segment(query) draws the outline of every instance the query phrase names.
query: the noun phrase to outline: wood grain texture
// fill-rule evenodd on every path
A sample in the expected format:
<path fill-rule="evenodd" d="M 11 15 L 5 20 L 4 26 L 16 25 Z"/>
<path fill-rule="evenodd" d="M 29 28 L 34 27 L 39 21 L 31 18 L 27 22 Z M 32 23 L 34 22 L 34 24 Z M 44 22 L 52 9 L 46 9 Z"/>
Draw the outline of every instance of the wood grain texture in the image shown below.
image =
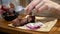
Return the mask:
<path fill-rule="evenodd" d="M 59 27 L 60 27 L 60 26 L 58 26 L 60 24 L 60 20 L 58 21 L 56 25 L 52 28 L 50 32 L 41 32 L 33 31 L 29 30 L 31 31 L 22 29 L 16 28 L 8 27 L 9 22 L 8 22 L 4 20 L 0 19 L 0 31 L 1 31 L 13 34 L 22 34 L 20 33 L 25 34 L 54 34 L 52 33 L 56 34 L 54 33 L 59 33 L 60 29 Z"/>

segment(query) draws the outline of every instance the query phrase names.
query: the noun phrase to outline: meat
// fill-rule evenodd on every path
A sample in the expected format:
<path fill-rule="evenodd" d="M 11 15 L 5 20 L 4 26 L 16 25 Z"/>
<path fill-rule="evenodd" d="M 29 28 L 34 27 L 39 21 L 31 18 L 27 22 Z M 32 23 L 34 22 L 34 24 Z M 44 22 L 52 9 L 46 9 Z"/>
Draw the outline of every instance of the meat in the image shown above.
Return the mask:
<path fill-rule="evenodd" d="M 28 19 L 28 22 L 32 23 L 35 22 L 35 16 L 30 16 L 26 19 Z"/>
<path fill-rule="evenodd" d="M 23 19 L 19 19 L 17 17 L 14 21 L 13 19 L 13 25 L 16 26 L 22 26 L 26 24 L 27 24 L 27 18 Z"/>
<path fill-rule="evenodd" d="M 14 20 L 13 21 L 13 25 L 16 26 L 23 26 L 28 23 L 35 22 L 35 16 L 31 17 L 33 16 L 29 16 L 26 18 L 21 19 L 17 18 Z"/>

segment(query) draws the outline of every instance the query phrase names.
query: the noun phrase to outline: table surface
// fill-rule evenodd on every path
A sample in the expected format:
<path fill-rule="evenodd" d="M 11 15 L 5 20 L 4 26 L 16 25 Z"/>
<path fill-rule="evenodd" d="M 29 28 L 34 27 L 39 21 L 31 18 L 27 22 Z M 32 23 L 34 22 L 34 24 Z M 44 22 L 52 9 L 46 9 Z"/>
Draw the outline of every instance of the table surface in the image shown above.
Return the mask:
<path fill-rule="evenodd" d="M 58 21 L 55 25 L 51 30 L 50 32 L 40 32 L 28 30 L 18 29 L 19 28 L 8 27 L 9 22 L 5 21 L 2 19 L 0 19 L 0 31 L 6 32 L 12 34 L 60 34 L 60 20 L 58 20 Z"/>

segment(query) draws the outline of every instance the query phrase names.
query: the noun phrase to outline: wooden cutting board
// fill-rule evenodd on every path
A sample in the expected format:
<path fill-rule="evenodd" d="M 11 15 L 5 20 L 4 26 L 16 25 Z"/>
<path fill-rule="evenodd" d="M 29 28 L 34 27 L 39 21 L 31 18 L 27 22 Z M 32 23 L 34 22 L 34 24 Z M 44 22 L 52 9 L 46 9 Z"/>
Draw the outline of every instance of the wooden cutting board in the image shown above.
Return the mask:
<path fill-rule="evenodd" d="M 38 30 L 33 30 L 36 31 L 45 32 L 49 32 L 53 27 L 56 23 L 57 21 L 57 19 L 56 18 L 48 17 L 36 17 L 36 22 L 37 20 L 45 24 L 47 26 L 37 29 Z M 15 28 L 26 29 L 27 31 L 27 28 L 23 27 L 17 27 Z M 12 26 L 12 24 L 8 24 L 8 26 Z"/>
<path fill-rule="evenodd" d="M 53 18 L 47 18 L 48 21 L 49 19 L 49 21 L 45 23 L 46 27 L 40 28 L 35 31 L 37 31 L 48 32 L 50 31 L 57 22 L 57 19 Z M 40 16 L 40 18 L 41 18 L 41 17 Z"/>

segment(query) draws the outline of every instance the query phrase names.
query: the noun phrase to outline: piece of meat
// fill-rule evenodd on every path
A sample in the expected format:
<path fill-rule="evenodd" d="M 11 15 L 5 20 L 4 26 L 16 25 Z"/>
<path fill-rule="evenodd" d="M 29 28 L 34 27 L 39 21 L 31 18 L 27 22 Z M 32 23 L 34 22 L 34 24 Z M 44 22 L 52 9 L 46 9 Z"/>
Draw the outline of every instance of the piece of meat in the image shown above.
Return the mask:
<path fill-rule="evenodd" d="M 15 19 L 11 22 L 13 22 L 13 26 L 16 26 L 14 27 L 19 26 L 20 26 L 20 23 L 21 19 L 20 22 L 18 18 Z"/>
<path fill-rule="evenodd" d="M 27 18 L 29 23 L 30 21 L 31 23 L 35 22 L 35 16 L 30 16 Z"/>
<path fill-rule="evenodd" d="M 26 17 L 25 19 L 21 19 L 15 18 L 17 19 L 13 20 L 13 25 L 16 26 L 23 26 L 28 23 Z"/>
<path fill-rule="evenodd" d="M 17 17 L 14 21 L 13 19 L 13 25 L 16 26 L 23 26 L 27 24 L 28 23 L 35 22 L 35 16 L 29 16 L 27 18 L 23 18 L 23 19 L 18 17 L 18 19 Z"/>
<path fill-rule="evenodd" d="M 20 25 L 21 26 L 23 26 L 28 23 L 27 18 L 25 18 L 21 20 Z"/>

